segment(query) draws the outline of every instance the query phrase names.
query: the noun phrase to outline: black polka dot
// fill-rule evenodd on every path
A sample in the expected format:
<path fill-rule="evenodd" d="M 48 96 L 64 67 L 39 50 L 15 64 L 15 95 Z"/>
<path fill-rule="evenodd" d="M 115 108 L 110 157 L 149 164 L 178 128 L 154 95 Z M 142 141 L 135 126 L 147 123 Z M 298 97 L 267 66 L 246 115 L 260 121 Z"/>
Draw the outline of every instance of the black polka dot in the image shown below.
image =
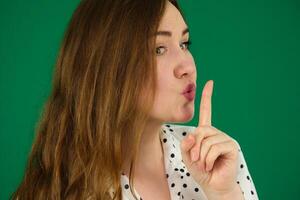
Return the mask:
<path fill-rule="evenodd" d="M 237 185 L 238 184 L 241 182 L 237 181 Z"/>
<path fill-rule="evenodd" d="M 197 192 L 200 190 L 197 188 L 194 189 L 196 193 Z"/>
<path fill-rule="evenodd" d="M 170 177 L 168 176 L 170 175 L 166 174 L 166 178 Z"/>
<path fill-rule="evenodd" d="M 176 171 L 178 171 L 178 168 L 173 169 Z"/>
<path fill-rule="evenodd" d="M 183 132 L 182 135 L 185 136 L 186 136 L 186 132 Z"/>
<path fill-rule="evenodd" d="M 171 158 L 174 158 L 175 156 L 173 152 L 171 155 Z"/>
<path fill-rule="evenodd" d="M 169 131 L 173 132 L 173 129 L 169 129 Z"/>
<path fill-rule="evenodd" d="M 180 169 L 181 172 L 184 172 L 184 169 Z"/>
<path fill-rule="evenodd" d="M 167 141 L 166 137 L 165 139 L 164 137 L 163 142 L 166 143 Z"/>
<path fill-rule="evenodd" d="M 127 185 L 126 183 L 124 187 L 126 188 L 124 189 L 126 189 L 130 188 L 129 187 L 128 183 Z"/>
<path fill-rule="evenodd" d="M 254 193 L 251 189 L 251 194 L 254 195 Z"/>
<path fill-rule="evenodd" d="M 173 183 L 172 182 L 171 187 L 174 187 L 175 185 L 175 183 Z"/>
<path fill-rule="evenodd" d="M 183 179 L 183 176 L 181 176 L 181 179 Z"/>
<path fill-rule="evenodd" d="M 164 133 L 167 133 L 165 132 L 167 131 L 163 130 Z"/>
<path fill-rule="evenodd" d="M 185 174 L 188 176 L 190 176 L 190 173 L 188 172 Z"/>
<path fill-rule="evenodd" d="M 242 165 L 241 163 L 240 168 L 243 168 L 243 164 Z"/>
<path fill-rule="evenodd" d="M 251 177 L 247 176 L 247 179 L 250 180 L 250 178 Z"/>
<path fill-rule="evenodd" d="M 185 189 L 187 186 L 187 184 L 184 183 L 183 186 Z"/>
<path fill-rule="evenodd" d="M 181 193 L 179 192 L 177 194 L 179 197 Z"/>

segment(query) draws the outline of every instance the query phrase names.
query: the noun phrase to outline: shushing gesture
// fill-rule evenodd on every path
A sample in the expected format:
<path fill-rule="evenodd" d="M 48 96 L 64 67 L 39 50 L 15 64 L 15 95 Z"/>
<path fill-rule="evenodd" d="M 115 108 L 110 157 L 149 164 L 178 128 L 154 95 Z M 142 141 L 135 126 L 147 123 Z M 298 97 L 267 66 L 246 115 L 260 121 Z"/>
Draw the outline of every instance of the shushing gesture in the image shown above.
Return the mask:
<path fill-rule="evenodd" d="M 213 81 L 209 80 L 205 85 L 203 89 L 200 105 L 200 115 L 198 125 L 194 132 L 187 135 L 187 137 L 182 140 L 180 145 L 182 158 L 192 177 L 202 188 L 209 200 L 220 199 L 243 199 L 243 196 L 238 184 L 236 182 L 238 166 L 238 151 L 239 147 L 235 140 L 226 134 L 211 125 L 211 99 L 213 91 Z"/>

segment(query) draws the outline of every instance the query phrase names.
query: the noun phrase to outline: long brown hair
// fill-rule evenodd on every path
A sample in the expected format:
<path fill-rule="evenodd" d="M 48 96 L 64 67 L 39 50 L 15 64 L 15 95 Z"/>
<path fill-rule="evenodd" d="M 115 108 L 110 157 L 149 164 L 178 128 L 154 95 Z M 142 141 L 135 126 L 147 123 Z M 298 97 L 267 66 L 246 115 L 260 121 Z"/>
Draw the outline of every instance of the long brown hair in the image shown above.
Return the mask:
<path fill-rule="evenodd" d="M 124 166 L 125 160 L 130 160 L 130 187 L 132 192 L 134 166 L 138 152 L 141 137 L 155 96 L 156 78 L 155 37 L 152 37 L 156 32 L 166 6 L 166 0 L 82 0 L 74 12 L 66 30 L 56 62 L 51 92 L 45 105 L 36 129 L 36 137 L 32 147 L 23 180 L 13 195 L 12 199 L 86 199 L 90 197 L 94 199 L 110 199 L 109 190 L 113 188 L 114 199 L 122 199 L 122 192 L 120 184 L 120 174 Z M 175 1 L 170 2 L 179 9 Z"/>

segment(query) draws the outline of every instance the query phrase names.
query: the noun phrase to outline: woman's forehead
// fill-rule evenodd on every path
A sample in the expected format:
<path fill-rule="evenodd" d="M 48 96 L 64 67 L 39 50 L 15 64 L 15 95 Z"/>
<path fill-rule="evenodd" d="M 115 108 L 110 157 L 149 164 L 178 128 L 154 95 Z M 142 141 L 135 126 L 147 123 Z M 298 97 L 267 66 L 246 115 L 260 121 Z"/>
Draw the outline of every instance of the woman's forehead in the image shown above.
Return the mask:
<path fill-rule="evenodd" d="M 159 24 L 158 31 L 159 32 L 170 31 L 175 33 L 176 35 L 178 34 L 182 35 L 181 34 L 184 29 L 186 33 L 186 30 L 187 26 L 183 18 L 178 10 L 173 4 L 168 1 L 167 0 L 166 8 L 162 18 Z"/>

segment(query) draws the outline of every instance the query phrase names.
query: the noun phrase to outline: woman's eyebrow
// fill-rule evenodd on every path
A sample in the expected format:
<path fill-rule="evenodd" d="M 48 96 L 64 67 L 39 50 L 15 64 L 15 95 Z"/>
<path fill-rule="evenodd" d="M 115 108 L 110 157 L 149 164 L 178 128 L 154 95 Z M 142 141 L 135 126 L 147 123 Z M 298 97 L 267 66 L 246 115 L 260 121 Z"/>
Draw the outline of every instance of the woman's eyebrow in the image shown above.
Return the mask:
<path fill-rule="evenodd" d="M 172 36 L 172 32 L 168 31 L 159 31 L 157 32 L 156 32 L 155 36 L 160 36 L 158 35 L 162 36 L 166 36 L 171 37 Z M 182 32 L 182 36 L 186 34 L 187 33 L 189 33 L 189 29 L 187 28 L 185 28 Z"/>

